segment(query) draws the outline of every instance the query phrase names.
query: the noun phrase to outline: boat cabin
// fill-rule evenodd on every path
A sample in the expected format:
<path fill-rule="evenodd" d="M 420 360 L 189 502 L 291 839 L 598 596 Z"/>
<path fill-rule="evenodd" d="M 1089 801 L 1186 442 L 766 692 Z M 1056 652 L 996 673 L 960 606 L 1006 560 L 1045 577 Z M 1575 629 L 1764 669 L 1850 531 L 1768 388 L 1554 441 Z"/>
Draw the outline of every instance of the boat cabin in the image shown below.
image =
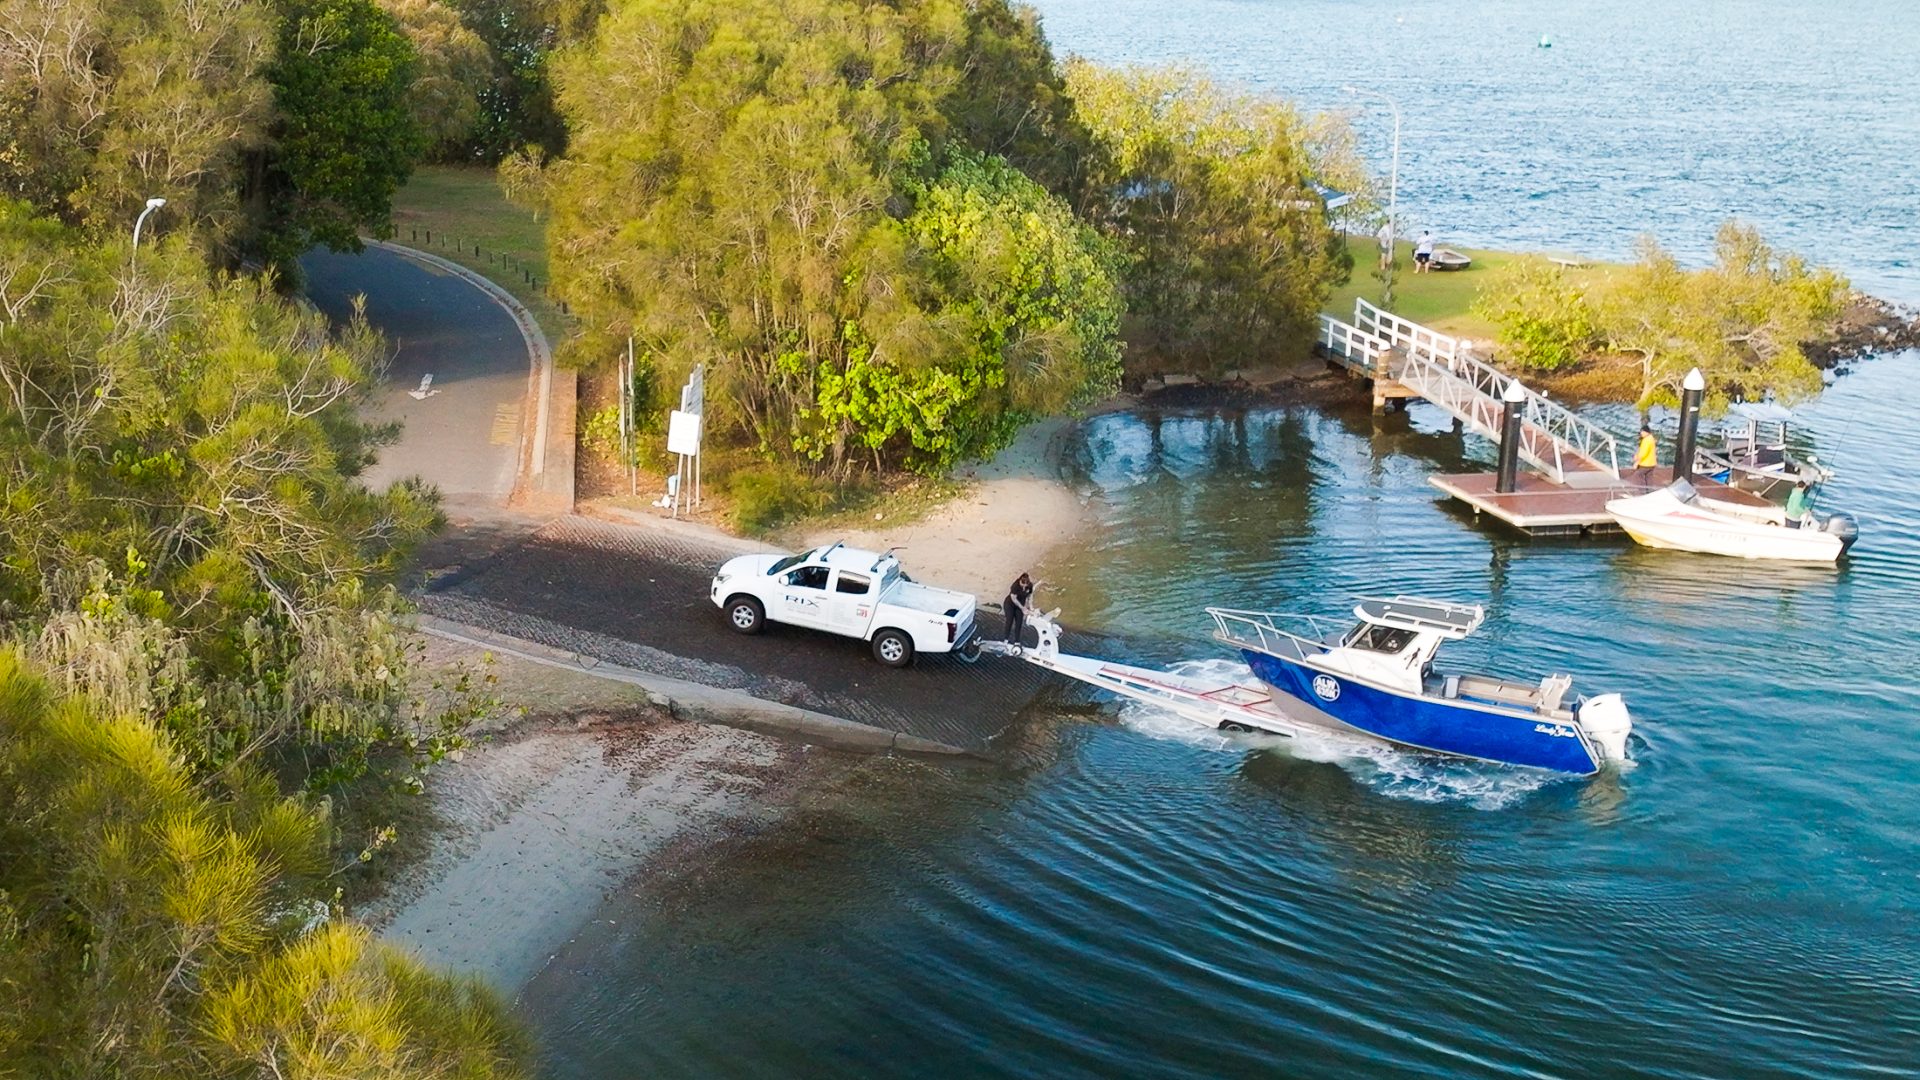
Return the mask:
<path fill-rule="evenodd" d="M 1413 695 L 1530 710 L 1561 720 L 1571 716 L 1564 699 L 1572 687 L 1569 675 L 1548 675 L 1537 684 L 1515 682 L 1488 675 L 1436 673 L 1432 662 L 1442 642 L 1464 639 L 1482 624 L 1485 612 L 1481 607 L 1405 597 L 1361 600 L 1353 611 L 1358 623 L 1320 656 L 1324 666 L 1347 672 L 1387 688 Z"/>
<path fill-rule="evenodd" d="M 1379 684 L 1413 694 L 1421 693 L 1432 672 L 1432 660 L 1442 642 L 1464 638 L 1482 624 L 1485 614 L 1481 607 L 1405 597 L 1362 599 L 1353 610 L 1358 624 L 1335 641 L 1320 658 L 1327 665 Z"/>

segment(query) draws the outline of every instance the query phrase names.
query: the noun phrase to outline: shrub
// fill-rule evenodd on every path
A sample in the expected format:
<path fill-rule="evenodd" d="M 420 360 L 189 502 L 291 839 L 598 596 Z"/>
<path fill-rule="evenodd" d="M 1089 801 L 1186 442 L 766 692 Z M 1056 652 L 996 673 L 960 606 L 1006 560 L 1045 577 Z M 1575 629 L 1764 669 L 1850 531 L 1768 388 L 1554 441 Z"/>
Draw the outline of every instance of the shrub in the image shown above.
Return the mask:
<path fill-rule="evenodd" d="M 799 518 L 818 513 L 828 508 L 831 502 L 830 490 L 820 480 L 793 466 L 781 464 L 756 464 L 736 470 L 727 478 L 727 489 L 733 504 L 734 525 L 747 533 L 762 533 Z"/>
<path fill-rule="evenodd" d="M 1552 372 L 1580 361 L 1601 343 L 1593 310 L 1581 290 L 1571 284 L 1560 267 L 1542 258 L 1527 258 L 1506 267 L 1483 288 L 1474 305 L 1474 312 L 1497 325 L 1504 358 L 1516 367 Z"/>

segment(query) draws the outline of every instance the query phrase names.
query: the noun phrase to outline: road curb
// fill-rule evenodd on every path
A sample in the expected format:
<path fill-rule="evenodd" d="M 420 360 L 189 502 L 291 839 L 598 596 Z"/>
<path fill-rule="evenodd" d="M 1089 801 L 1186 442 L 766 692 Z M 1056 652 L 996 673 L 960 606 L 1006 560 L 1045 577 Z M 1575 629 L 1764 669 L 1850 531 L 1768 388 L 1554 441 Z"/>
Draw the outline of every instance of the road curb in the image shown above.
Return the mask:
<path fill-rule="evenodd" d="M 523 399 L 521 436 L 514 488 L 507 501 L 509 508 L 571 513 L 575 505 L 574 452 L 578 378 L 573 371 L 556 371 L 549 341 L 529 310 L 506 289 L 476 271 L 434 253 L 388 241 L 366 239 L 365 243 L 460 277 L 482 291 L 508 312 L 522 335 L 529 354 L 528 387 Z"/>
<path fill-rule="evenodd" d="M 536 663 L 645 688 L 656 705 L 667 709 L 676 718 L 798 738 L 830 747 L 867 753 L 896 753 L 948 757 L 978 757 L 956 746 L 763 699 L 741 692 L 648 673 L 601 661 L 595 658 L 425 614 L 414 617 L 417 630 L 435 637 L 491 650 Z"/>

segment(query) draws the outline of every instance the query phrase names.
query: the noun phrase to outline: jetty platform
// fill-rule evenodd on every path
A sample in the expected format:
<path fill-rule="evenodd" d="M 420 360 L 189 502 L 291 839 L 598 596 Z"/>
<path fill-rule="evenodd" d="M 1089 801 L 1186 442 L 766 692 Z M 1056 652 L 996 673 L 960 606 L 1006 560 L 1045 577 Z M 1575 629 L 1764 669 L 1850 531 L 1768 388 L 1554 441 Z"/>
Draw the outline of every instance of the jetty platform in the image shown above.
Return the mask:
<path fill-rule="evenodd" d="M 1425 400 L 1452 415 L 1457 427 L 1499 443 L 1509 389 L 1518 387 L 1521 420 L 1516 456 L 1532 471 L 1519 473 L 1514 492 L 1498 492 L 1495 472 L 1430 476 L 1431 485 L 1470 507 L 1476 517 L 1486 515 L 1534 536 L 1606 535 L 1622 532 L 1604 505 L 1613 499 L 1643 494 L 1672 482 L 1672 468 L 1622 468 L 1619 444 L 1612 433 L 1532 389 L 1473 354 L 1466 343 L 1383 310 L 1359 298 L 1352 323 L 1322 314 L 1316 348 L 1329 362 L 1370 381 L 1376 412 L 1416 399 Z M 1692 482 L 1705 498 L 1746 505 L 1767 505 L 1755 495 L 1697 476 Z"/>
<path fill-rule="evenodd" d="M 1672 469 L 1661 467 L 1627 470 L 1617 477 L 1599 470 L 1574 471 L 1561 482 L 1521 471 L 1513 492 L 1498 493 L 1495 473 L 1446 474 L 1429 477 L 1429 484 L 1469 507 L 1475 516 L 1487 515 L 1532 536 L 1603 536 L 1622 532 L 1604 506 L 1610 500 L 1648 493 L 1672 482 Z M 1703 497 L 1724 502 L 1764 507 L 1765 501 L 1752 494 L 1697 475 L 1691 481 Z"/>

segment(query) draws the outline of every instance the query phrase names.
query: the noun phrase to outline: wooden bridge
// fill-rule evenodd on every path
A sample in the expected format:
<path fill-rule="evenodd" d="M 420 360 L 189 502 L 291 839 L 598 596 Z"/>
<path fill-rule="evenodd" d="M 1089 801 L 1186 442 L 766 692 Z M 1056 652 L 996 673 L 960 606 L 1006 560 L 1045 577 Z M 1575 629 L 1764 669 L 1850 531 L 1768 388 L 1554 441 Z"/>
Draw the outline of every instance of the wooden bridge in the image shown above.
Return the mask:
<path fill-rule="evenodd" d="M 1469 354 L 1459 340 L 1380 309 L 1358 298 L 1352 323 L 1322 314 L 1318 345 L 1328 358 L 1372 380 L 1376 409 L 1393 400 L 1423 399 L 1447 411 L 1464 427 L 1498 442 L 1504 407 L 1502 393 L 1517 380 Z M 1520 458 L 1557 485 L 1607 488 L 1617 484 L 1621 476 L 1619 450 L 1614 435 L 1523 385 Z"/>

